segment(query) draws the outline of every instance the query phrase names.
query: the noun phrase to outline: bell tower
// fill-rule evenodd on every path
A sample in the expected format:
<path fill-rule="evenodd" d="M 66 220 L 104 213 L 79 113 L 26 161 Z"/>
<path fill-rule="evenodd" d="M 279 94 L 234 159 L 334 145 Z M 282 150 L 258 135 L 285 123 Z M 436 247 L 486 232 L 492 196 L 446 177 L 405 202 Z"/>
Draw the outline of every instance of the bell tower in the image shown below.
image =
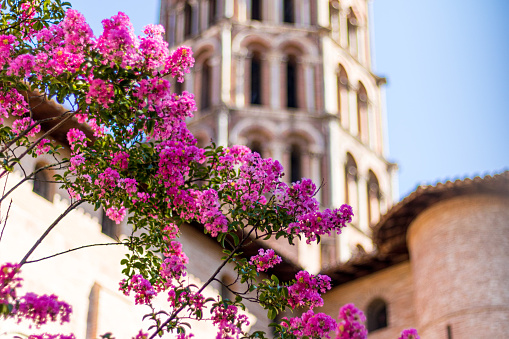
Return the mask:
<path fill-rule="evenodd" d="M 292 257 L 307 269 L 315 272 L 324 267 L 346 261 L 357 251 L 372 251 L 371 227 L 390 206 L 396 197 L 396 165 L 387 161 L 384 146 L 383 78 L 377 76 L 371 71 L 368 2 L 362 0 L 162 0 L 160 22 L 167 28 L 166 38 L 170 46 L 186 45 L 192 47 L 196 63 L 191 74 L 187 75 L 183 84 L 174 84 L 173 89 L 177 92 L 186 90 L 195 94 L 198 110 L 188 125 L 202 147 L 212 140 L 218 145 L 244 144 L 264 156 L 279 160 L 284 165 L 286 181 L 291 182 L 306 176 L 322 187 L 317 197 L 324 208 L 338 208 L 343 202 L 352 205 L 355 215 L 353 223 L 338 236 L 324 237 L 319 245 L 308 246 L 303 243 L 291 249 L 274 243 L 275 248 Z"/>

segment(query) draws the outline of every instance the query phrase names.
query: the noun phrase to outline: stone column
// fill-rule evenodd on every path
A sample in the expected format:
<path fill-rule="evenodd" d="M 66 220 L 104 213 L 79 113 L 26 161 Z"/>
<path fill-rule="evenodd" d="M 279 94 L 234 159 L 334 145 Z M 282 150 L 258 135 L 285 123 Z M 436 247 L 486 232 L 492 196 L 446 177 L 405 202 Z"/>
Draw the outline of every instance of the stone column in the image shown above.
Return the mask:
<path fill-rule="evenodd" d="M 217 146 L 220 146 L 227 147 L 229 143 L 228 141 L 229 139 L 229 121 L 228 112 L 226 108 L 222 107 L 217 116 Z"/>
<path fill-rule="evenodd" d="M 235 68 L 236 72 L 235 77 L 236 75 L 235 92 L 235 103 L 237 107 L 245 107 L 246 103 L 245 92 L 245 67 L 247 54 L 248 50 L 242 50 L 242 51 L 234 55 Z"/>
<path fill-rule="evenodd" d="M 231 33 L 231 26 L 226 24 L 221 27 L 221 55 L 222 61 L 221 66 L 221 100 L 223 103 L 230 104 L 231 100 L 231 62 L 232 58 Z M 230 5 L 233 6 L 233 4 Z"/>
<path fill-rule="evenodd" d="M 364 172 L 360 173 L 359 172 L 357 185 L 358 189 L 358 226 L 362 231 L 367 232 L 369 228 L 368 226 L 369 222 L 367 216 L 368 218 L 368 213 L 367 190 L 367 181 L 366 176 Z"/>
<path fill-rule="evenodd" d="M 304 78 L 306 105 L 306 109 L 310 112 L 315 112 L 315 93 L 314 70 L 314 63 L 310 60 L 304 60 L 302 65 L 304 69 Z"/>
<path fill-rule="evenodd" d="M 350 134 L 354 135 L 354 136 L 358 135 L 358 123 L 359 123 L 357 115 L 357 93 L 355 89 L 351 88 L 350 84 L 348 84 L 348 108 L 349 124 L 349 128 Z"/>
<path fill-rule="evenodd" d="M 271 95 L 270 100 L 270 107 L 274 109 L 281 109 L 281 65 L 282 55 L 278 53 L 272 53 L 267 55 L 267 58 L 270 66 L 270 87 L 271 87 L 270 91 Z"/>

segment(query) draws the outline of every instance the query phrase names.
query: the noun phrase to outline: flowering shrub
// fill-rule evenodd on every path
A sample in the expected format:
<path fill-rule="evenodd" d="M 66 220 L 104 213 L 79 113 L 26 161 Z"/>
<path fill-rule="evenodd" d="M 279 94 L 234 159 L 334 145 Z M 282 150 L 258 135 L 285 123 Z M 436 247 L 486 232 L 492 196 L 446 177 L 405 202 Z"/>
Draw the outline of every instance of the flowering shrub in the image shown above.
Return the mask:
<path fill-rule="evenodd" d="M 292 282 L 280 282 L 276 276 L 262 278 L 259 274 L 281 263 L 281 258 L 271 249 L 261 250 L 249 260 L 240 254 L 245 244 L 271 238 L 285 238 L 292 244 L 297 239 L 318 243 L 323 235 L 339 234 L 352 217 L 352 209 L 345 204 L 338 209 L 320 210 L 315 195 L 318 188 L 308 179 L 290 184 L 283 183 L 283 168 L 277 160 L 262 158 L 245 146 L 199 148 L 185 121 L 196 109 L 193 95 L 185 91 L 181 94 L 173 93 L 168 76 L 182 83 L 194 62 L 192 50 L 184 45 L 171 53 L 163 38 L 164 28 L 158 25 L 148 25 L 140 38 L 136 36 L 129 18 L 121 12 L 103 21 L 103 33 L 96 38 L 81 14 L 56 0 L 14 0 L 0 11 L 0 119 L 10 121 L 0 131 L 1 178 L 6 176 L 24 156 L 57 155 L 62 147 L 49 139 L 51 130 L 41 128 L 43 123 L 50 122 L 62 129 L 71 118 L 83 126 L 67 130 L 68 151 L 47 166 L 62 169 L 53 179 L 69 192 L 71 204 L 62 217 L 83 202 L 104 210 L 107 216 L 118 224 L 127 219 L 134 233 L 122 242 L 130 252 L 123 261 L 125 278 L 119 288 L 127 295 L 134 294 L 135 303 L 150 306 L 151 333 L 138 332 L 136 339 L 172 333 L 180 339 L 191 338 L 194 334 L 186 332 L 188 319 L 212 322 L 218 329 L 216 338 L 266 338 L 263 332 L 246 333 L 249 323 L 244 311 L 246 300 L 257 302 L 272 320 L 281 312 L 324 305 L 321 294 L 331 288 L 329 277 L 300 271 Z M 28 293 L 20 298 L 15 294 L 22 281 L 16 275 L 35 248 L 37 243 L 18 265 L 5 264 L 0 273 L 0 303 L 2 316 L 30 320 L 39 326 L 49 321 L 68 322 L 72 307 L 55 297 Z M 190 285 L 185 277 L 188 260 L 178 239 L 181 225 L 191 223 L 202 224 L 205 232 L 223 247 L 225 255 L 222 263 L 203 286 Z M 329 332 L 339 326 L 330 316 L 308 310 L 299 317 L 284 319 L 281 324 L 274 324 L 277 332 L 286 338 L 329 337 Z M 245 285 L 247 292 L 238 292 L 229 285 L 224 285 L 234 296 L 230 299 L 206 299 L 202 293 L 228 263 L 234 267 L 238 283 Z M 50 99 L 66 104 L 70 109 L 58 116 L 42 118 L 33 111 L 33 100 L 45 101 Z M 339 327 L 343 336 L 355 322 L 350 318 L 354 311 L 346 308 Z M 156 310 L 151 301 L 160 293 L 166 294 L 169 308 L 161 313 Z M 75 336 L 41 334 L 29 338 L 71 338 Z M 12 150 L 19 147 L 25 150 L 19 157 Z"/>

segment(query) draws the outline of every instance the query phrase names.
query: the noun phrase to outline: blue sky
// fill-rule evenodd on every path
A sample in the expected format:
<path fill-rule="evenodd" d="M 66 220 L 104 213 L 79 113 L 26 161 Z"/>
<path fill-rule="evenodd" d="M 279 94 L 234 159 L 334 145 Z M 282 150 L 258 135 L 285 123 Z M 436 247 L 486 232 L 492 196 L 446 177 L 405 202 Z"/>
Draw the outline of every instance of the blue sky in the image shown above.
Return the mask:
<path fill-rule="evenodd" d="M 480 174 L 493 173 L 509 168 L 509 38 L 509 22 L 506 17 L 509 12 L 509 2 L 505 0 L 476 1 L 472 0 L 434 0 L 420 1 L 398 0 L 374 0 L 372 4 L 374 36 L 372 40 L 375 73 L 387 77 L 386 95 L 390 154 L 388 159 L 398 163 L 400 170 L 399 175 L 400 195 L 405 196 L 422 183 L 430 183 Z M 145 24 L 158 22 L 159 1 L 154 0 L 138 1 L 130 0 L 77 0 L 72 2 L 74 8 L 82 12 L 90 23 L 96 34 L 100 33 L 100 21 L 122 11 L 130 16 L 138 34 Z"/>

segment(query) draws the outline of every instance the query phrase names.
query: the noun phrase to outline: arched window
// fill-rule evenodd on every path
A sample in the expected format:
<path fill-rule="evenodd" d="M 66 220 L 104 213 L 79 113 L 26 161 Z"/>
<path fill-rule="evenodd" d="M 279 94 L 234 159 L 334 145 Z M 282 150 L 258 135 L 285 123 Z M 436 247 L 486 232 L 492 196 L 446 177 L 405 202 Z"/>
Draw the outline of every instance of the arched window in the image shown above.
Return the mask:
<path fill-rule="evenodd" d="M 359 138 L 364 142 L 367 143 L 368 125 L 368 116 L 367 118 L 368 110 L 368 99 L 366 89 L 360 81 L 358 85 L 357 96 L 357 112 L 358 134 Z"/>
<path fill-rule="evenodd" d="M 217 18 L 217 1 L 215 0 L 209 0 L 209 21 L 210 25 L 211 25 L 216 22 Z"/>
<path fill-rule="evenodd" d="M 347 120 L 343 118 L 345 118 L 348 112 L 348 76 L 345 69 L 342 65 L 339 65 L 339 71 L 337 75 L 337 87 L 338 91 L 337 95 L 338 99 L 338 107 L 339 118 L 342 120 Z"/>
<path fill-rule="evenodd" d="M 254 52 L 251 59 L 250 80 L 251 93 L 250 98 L 250 103 L 259 105 L 262 104 L 262 66 L 261 68 L 262 63 L 260 53 Z"/>
<path fill-rule="evenodd" d="M 369 305 L 367 311 L 367 325 L 368 333 L 388 326 L 387 307 L 386 302 L 381 299 L 374 299 Z"/>
<path fill-rule="evenodd" d="M 340 26 L 339 19 L 339 10 L 340 6 L 338 2 L 336 1 L 331 1 L 329 5 L 329 20 L 331 31 L 332 36 L 335 40 L 339 41 Z"/>
<path fill-rule="evenodd" d="M 117 239 L 119 235 L 119 228 L 117 224 L 112 220 L 108 217 L 103 208 L 102 212 L 101 221 L 101 229 L 102 233 L 114 239 Z"/>
<path fill-rule="evenodd" d="M 251 19 L 261 21 L 262 19 L 262 8 L 263 10 L 262 4 L 262 0 L 251 0 Z"/>
<path fill-rule="evenodd" d="M 49 201 L 53 201 L 52 186 L 51 188 L 50 176 L 47 170 L 43 170 L 42 167 L 45 167 L 41 164 L 37 164 L 34 170 L 34 174 L 33 191 L 34 192 Z"/>
<path fill-rule="evenodd" d="M 252 140 L 248 147 L 250 148 L 252 152 L 256 152 L 257 153 L 261 156 L 263 156 L 263 149 L 262 144 L 261 142 L 257 140 Z"/>
<path fill-rule="evenodd" d="M 186 1 L 184 8 L 184 38 L 188 39 L 187 38 L 191 37 L 192 33 L 192 22 L 193 10 L 191 5 L 187 2 Z"/>
<path fill-rule="evenodd" d="M 352 8 L 350 8 L 349 13 L 347 17 L 347 28 L 348 45 L 350 49 L 350 53 L 355 56 L 357 56 L 358 52 L 358 21 Z"/>
<path fill-rule="evenodd" d="M 347 155 L 347 161 L 345 165 L 345 197 L 346 203 L 350 205 L 353 209 L 354 215 L 357 215 L 358 209 L 358 176 L 357 165 L 352 155 L 349 152 Z"/>
<path fill-rule="evenodd" d="M 300 181 L 302 177 L 302 167 L 301 154 L 301 150 L 299 146 L 295 144 L 293 144 L 290 148 L 290 181 L 293 182 Z"/>
<path fill-rule="evenodd" d="M 369 176 L 367 188 L 368 192 L 367 191 L 368 205 L 368 220 L 370 225 L 374 225 L 379 220 L 380 214 L 380 201 L 381 195 L 378 180 L 374 173 L 370 170 L 369 172 Z"/>
<path fill-rule="evenodd" d="M 209 64 L 209 60 L 207 58 L 203 63 L 201 70 L 201 77 L 200 106 L 202 110 L 211 107 L 211 92 L 212 88 L 211 84 L 212 78 L 212 70 Z"/>
<path fill-rule="evenodd" d="M 297 60 L 295 56 L 291 55 L 288 59 L 286 67 L 286 72 L 287 106 L 289 108 L 298 108 L 297 92 L 298 84 L 298 80 L 297 73 L 298 69 L 297 64 Z"/>
<path fill-rule="evenodd" d="M 283 0 L 283 22 L 288 23 L 295 23 L 295 15 L 294 0 Z"/>

